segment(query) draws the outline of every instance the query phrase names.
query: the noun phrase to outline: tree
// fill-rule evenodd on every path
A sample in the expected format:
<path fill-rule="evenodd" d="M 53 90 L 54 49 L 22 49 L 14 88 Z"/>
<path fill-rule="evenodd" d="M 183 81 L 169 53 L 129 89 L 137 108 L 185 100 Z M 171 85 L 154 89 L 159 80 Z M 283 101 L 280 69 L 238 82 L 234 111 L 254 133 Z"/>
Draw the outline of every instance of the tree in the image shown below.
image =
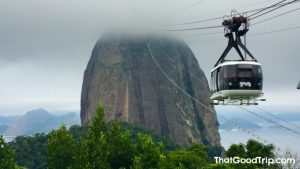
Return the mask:
<path fill-rule="evenodd" d="M 251 158 L 260 157 L 265 158 L 265 157 L 269 158 L 273 158 L 275 157 L 274 150 L 274 146 L 271 144 L 266 145 L 257 141 L 251 139 L 249 140 L 248 140 L 246 145 L 242 144 L 232 144 L 226 152 L 227 157 L 232 157 Z M 282 168 L 279 164 L 275 164 L 268 166 L 268 164 L 231 164 L 233 165 L 229 165 L 235 169 L 247 169 L 258 168 L 256 169 L 264 168 L 277 169 Z"/>
<path fill-rule="evenodd" d="M 48 161 L 48 165 L 49 169 L 66 169 L 70 167 L 73 162 L 74 150 L 74 141 L 72 136 L 67 130 L 65 125 L 63 125 L 57 130 L 52 130 L 49 134 L 47 145 Z"/>
<path fill-rule="evenodd" d="M 88 159 L 90 158 L 88 148 L 87 140 L 83 138 L 80 138 L 78 142 L 75 144 L 74 155 L 74 161 L 70 168 L 71 169 L 90 169 L 90 165 L 92 165 L 88 162 L 92 159 Z"/>
<path fill-rule="evenodd" d="M 158 168 L 160 163 L 160 157 L 163 153 L 164 148 L 162 143 L 158 145 L 157 144 L 153 142 L 152 138 L 148 135 L 139 133 L 138 135 L 138 139 L 135 145 L 134 144 L 135 150 L 135 156 L 137 156 L 141 158 L 140 160 L 143 165 L 143 167 L 148 169 L 154 168 Z"/>
<path fill-rule="evenodd" d="M 5 142 L 5 141 L 2 135 L 0 135 L 0 168 L 3 169 L 14 169 L 16 168 L 15 159 L 15 153 L 10 146 L 6 143 Z"/>
<path fill-rule="evenodd" d="M 243 144 L 232 144 L 228 149 L 226 152 L 226 155 L 229 157 L 234 157 L 236 156 L 245 158 L 246 156 L 247 158 L 247 153 L 245 147 L 245 145 Z"/>
<path fill-rule="evenodd" d="M 69 130 L 70 133 L 73 137 L 75 142 L 79 140 L 81 138 L 86 138 L 87 134 L 88 127 L 86 126 L 84 126 L 74 125 L 70 127 Z"/>
<path fill-rule="evenodd" d="M 112 168 L 118 168 L 122 167 L 129 168 L 132 163 L 133 157 L 134 159 L 134 154 L 133 145 L 130 140 L 131 134 L 131 132 L 127 131 L 122 132 L 120 128 L 120 123 L 116 121 L 114 121 L 110 130 L 108 134 L 109 135 L 108 140 L 109 143 L 108 146 L 109 151 L 108 160 Z"/>
<path fill-rule="evenodd" d="M 88 158 L 87 164 L 89 164 L 90 169 L 95 169 L 104 168 L 109 169 L 110 167 L 109 163 L 108 162 L 108 155 L 109 155 L 108 151 L 108 147 L 107 145 L 109 144 L 108 139 L 107 128 L 104 117 L 104 106 L 103 104 L 99 104 L 97 108 L 96 115 L 93 120 L 91 125 L 88 129 L 88 133 L 87 135 L 86 142 Z"/>
<path fill-rule="evenodd" d="M 147 134 L 138 133 L 133 137 L 130 131 L 122 129 L 119 122 L 115 121 L 111 123 L 107 124 L 104 118 L 104 106 L 100 103 L 97 108 L 96 116 L 94 118 L 90 126 L 83 130 L 76 126 L 72 127 L 68 133 L 64 125 L 59 130 L 53 131 L 49 134 L 48 142 L 47 144 L 49 168 L 76 169 L 97 169 L 101 168 L 110 169 L 159 169 L 171 169 L 175 168 L 179 169 L 183 169 L 187 168 L 192 169 L 196 169 L 204 167 L 208 162 L 207 147 L 199 144 L 193 144 L 187 150 L 166 151 L 163 142 L 154 142 L 151 136 Z M 70 133 L 76 136 L 75 140 Z M 87 134 L 83 132 L 87 130 Z M 173 148 L 177 146 L 169 146 Z"/>
<path fill-rule="evenodd" d="M 177 167 L 182 168 L 182 167 L 190 169 L 195 169 L 202 168 L 207 165 L 208 162 L 207 147 L 201 144 L 197 144 L 193 143 L 187 150 L 182 150 L 172 151 L 168 153 L 169 168 L 175 168 Z"/>
<path fill-rule="evenodd" d="M 17 137 L 11 142 L 9 144 L 16 153 L 16 161 L 17 165 L 22 166 L 28 168 L 32 168 L 47 169 L 47 156 L 46 149 L 47 135 L 42 133 L 43 134 L 36 134 L 33 136 L 19 136 Z"/>
<path fill-rule="evenodd" d="M 143 169 L 144 168 L 142 162 L 141 161 L 141 157 L 137 156 L 135 156 L 133 160 L 132 167 L 131 165 L 130 169 Z"/>

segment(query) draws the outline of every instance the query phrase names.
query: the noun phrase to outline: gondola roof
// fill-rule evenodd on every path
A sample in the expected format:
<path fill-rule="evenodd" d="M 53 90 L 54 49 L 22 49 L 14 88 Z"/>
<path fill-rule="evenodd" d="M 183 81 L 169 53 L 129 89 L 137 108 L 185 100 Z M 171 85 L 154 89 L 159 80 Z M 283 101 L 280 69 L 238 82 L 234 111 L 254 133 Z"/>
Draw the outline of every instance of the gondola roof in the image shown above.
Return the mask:
<path fill-rule="evenodd" d="M 210 71 L 212 72 L 214 71 L 220 67 L 228 65 L 237 65 L 246 64 L 257 65 L 261 66 L 261 64 L 255 61 L 227 61 L 225 62 L 224 62 L 220 64 L 215 67 Z"/>

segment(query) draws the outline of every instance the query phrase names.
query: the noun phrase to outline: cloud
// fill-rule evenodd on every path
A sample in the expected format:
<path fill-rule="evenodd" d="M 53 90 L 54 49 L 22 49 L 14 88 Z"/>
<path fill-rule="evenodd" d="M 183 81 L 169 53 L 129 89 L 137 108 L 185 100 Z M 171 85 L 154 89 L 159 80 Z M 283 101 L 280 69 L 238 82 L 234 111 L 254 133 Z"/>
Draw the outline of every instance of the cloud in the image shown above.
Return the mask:
<path fill-rule="evenodd" d="M 79 110 L 79 103 L 83 73 L 94 45 L 104 30 L 114 27 L 121 29 L 129 28 L 144 29 L 154 23 L 179 23 L 189 21 L 205 19 L 231 13 L 230 10 L 235 7 L 237 0 L 221 1 L 223 0 L 206 1 L 196 6 L 172 16 L 166 17 L 170 14 L 196 2 L 190 2 L 175 0 L 152 1 L 144 0 L 125 0 L 99 1 L 91 0 L 87 1 L 75 0 L 47 0 L 43 1 L 33 0 L 21 1 L 11 0 L 9 1 L 0 1 L 0 76 L 1 80 L 0 87 L 0 114 L 4 114 L 8 111 L 14 113 L 25 112 L 30 107 L 48 106 L 52 109 Z M 295 31 L 284 32 L 253 37 L 248 36 L 247 46 L 263 65 L 265 82 L 264 84 L 266 96 L 270 97 L 268 104 L 298 104 L 294 101 L 298 96 L 292 89 L 286 89 L 292 92 L 282 92 L 277 89 L 289 86 L 295 86 L 300 79 L 299 72 L 299 66 L 300 60 L 298 48 L 300 34 Z M 222 33 L 211 35 L 198 35 L 224 30 L 220 28 L 215 30 L 206 30 L 181 33 L 174 33 L 185 39 L 192 49 L 201 67 L 209 79 L 210 71 L 218 58 L 226 47 L 227 42 Z M 250 28 L 249 34 L 273 30 L 286 26 L 293 26 L 298 23 L 299 13 L 293 13 L 283 19 L 279 18 Z M 200 27 L 220 24 L 223 20 L 218 20 L 210 22 L 188 25 L 183 27 Z M 246 10 L 260 7 L 269 3 L 265 3 L 254 6 L 241 8 L 240 10 Z M 249 1 L 239 1 L 236 7 L 249 4 Z M 275 100 L 280 97 L 285 98 L 283 101 Z M 274 91 L 276 95 L 266 95 Z M 220 41 L 213 41 L 217 39 L 225 39 Z M 293 8 L 287 7 L 283 11 Z M 260 2 L 257 0 L 250 3 Z M 184 28 L 180 26 L 174 28 Z"/>

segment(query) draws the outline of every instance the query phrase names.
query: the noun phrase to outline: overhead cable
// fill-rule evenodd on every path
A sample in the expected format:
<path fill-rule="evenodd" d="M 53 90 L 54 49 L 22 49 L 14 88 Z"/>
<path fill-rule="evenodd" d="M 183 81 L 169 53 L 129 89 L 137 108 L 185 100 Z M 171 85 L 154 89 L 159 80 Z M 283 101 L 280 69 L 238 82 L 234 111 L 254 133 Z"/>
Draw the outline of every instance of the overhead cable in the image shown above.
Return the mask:
<path fill-rule="evenodd" d="M 198 104 L 202 106 L 202 107 L 206 109 L 210 112 L 216 112 L 211 108 L 209 107 L 205 104 L 201 102 L 197 99 L 188 93 L 183 89 L 171 78 L 168 75 L 162 68 L 155 58 L 149 46 L 145 40 L 145 46 L 146 44 L 147 51 L 151 57 L 153 61 L 163 75 L 179 90 L 187 96 Z M 270 141 L 265 140 L 258 136 L 254 133 L 252 133 L 252 135 L 253 137 L 258 139 L 266 143 Z M 245 131 L 249 133 L 250 134 L 251 132 L 249 130 L 243 129 L 236 124 L 233 124 L 239 127 L 237 128 L 242 129 L 242 131 Z M 280 152 L 281 148 L 277 147 L 275 144 L 270 142 L 272 145 L 273 144 Z M 223 118 L 226 118 L 224 117 L 220 116 Z"/>
<path fill-rule="evenodd" d="M 266 21 L 271 20 L 278 17 L 288 14 L 294 12 L 298 10 L 300 10 L 300 7 L 283 13 L 277 15 L 266 19 L 260 21 L 252 24 L 252 25 L 256 25 L 262 23 Z"/>
<path fill-rule="evenodd" d="M 171 16 L 173 16 L 177 14 L 187 10 L 188 9 L 192 8 L 199 4 L 203 3 L 203 2 L 207 0 L 201 0 L 199 1 L 198 1 L 185 7 L 181 9 L 166 15 L 166 16 L 163 17 L 163 19 L 165 19 Z"/>
<path fill-rule="evenodd" d="M 286 129 L 286 130 L 291 132 L 300 136 L 300 132 L 285 126 L 278 123 L 263 116 L 255 112 L 245 108 L 241 106 L 237 106 L 237 107 L 250 113 L 251 114 L 252 114 L 264 120 L 274 124 L 280 127 L 281 128 Z"/>
<path fill-rule="evenodd" d="M 201 23 L 205 22 L 212 21 L 220 19 L 223 19 L 224 17 L 225 16 L 220 16 L 218 17 L 217 17 L 206 19 L 191 21 L 185 22 L 174 24 L 159 24 L 159 26 L 179 26 L 192 24 Z M 288 2 L 286 3 L 274 5 L 271 6 L 273 7 L 269 7 L 265 8 L 267 7 L 262 8 L 254 9 L 246 11 L 238 12 L 242 14 L 247 14 L 259 11 L 265 10 L 271 8 L 279 7 L 283 7 L 284 4 L 284 6 L 290 4 L 290 2 Z"/>
<path fill-rule="evenodd" d="M 183 31 L 189 31 L 198 30 L 209 29 L 220 28 L 224 26 L 222 25 L 217 25 L 213 26 L 201 27 L 188 28 L 176 29 L 167 29 L 157 30 L 160 31 L 168 31 L 172 32 Z"/>
<path fill-rule="evenodd" d="M 290 2 L 285 4 L 272 9 L 263 13 L 258 15 L 251 18 L 251 16 L 249 16 L 251 19 L 252 20 L 267 14 L 278 9 L 288 5 L 299 1 L 300 0 L 294 0 Z"/>
<path fill-rule="evenodd" d="M 300 129 L 300 126 L 299 126 L 284 119 L 279 117 L 280 116 L 276 116 L 276 115 L 261 108 L 257 107 L 254 107 L 259 110 L 260 110 L 260 111 L 265 113 L 273 117 L 277 118 L 277 119 L 282 121 L 285 122 L 285 123 Z"/>
<path fill-rule="evenodd" d="M 240 9 L 240 8 L 252 6 L 263 3 L 270 1 L 274 1 L 272 0 L 265 0 L 263 1 L 257 2 L 244 5 L 240 6 L 234 7 L 234 9 Z M 197 18 L 207 16 L 209 16 L 216 13 L 221 13 L 226 12 L 232 9 L 227 9 L 229 10 L 220 10 L 212 13 L 206 14 L 200 16 L 194 17 L 190 17 L 186 19 L 193 18 Z M 260 10 L 263 8 L 258 9 Z M 250 10 L 249 12 L 251 12 Z M 254 10 L 253 12 L 255 12 Z"/>

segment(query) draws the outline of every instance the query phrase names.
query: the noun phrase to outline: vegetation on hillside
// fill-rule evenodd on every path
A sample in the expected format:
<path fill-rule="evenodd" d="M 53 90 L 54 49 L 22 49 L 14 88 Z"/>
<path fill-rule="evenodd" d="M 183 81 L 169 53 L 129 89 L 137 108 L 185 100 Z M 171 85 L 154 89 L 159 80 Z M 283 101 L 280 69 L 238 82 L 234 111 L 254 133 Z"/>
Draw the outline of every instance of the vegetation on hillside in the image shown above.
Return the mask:
<path fill-rule="evenodd" d="M 47 168 L 47 154 L 46 150 L 47 136 L 46 134 L 37 134 L 31 137 L 29 136 L 20 136 L 16 137 L 13 141 L 9 143 L 10 145 L 16 153 L 16 161 L 19 166 L 22 166 L 31 169 L 40 168 L 42 169 Z"/>
<path fill-rule="evenodd" d="M 6 144 L 2 135 L 0 135 L 0 169 L 6 169 L 15 168 L 16 164 L 15 163 L 15 153 L 10 146 L 7 143 Z"/>
<path fill-rule="evenodd" d="M 16 164 L 22 167 L 36 169 L 36 168 L 63 169 L 97 169 L 101 168 L 106 169 L 200 169 L 259 169 L 266 168 L 275 169 L 281 167 L 277 165 L 245 164 L 215 164 L 213 159 L 210 155 L 217 151 L 205 145 L 195 143 L 187 147 L 182 147 L 150 130 L 144 129 L 142 127 L 134 126 L 133 127 L 126 123 L 120 123 L 116 121 L 108 124 L 104 122 L 104 105 L 98 105 L 97 114 L 90 127 L 72 126 L 68 131 L 64 124 L 57 130 L 52 130 L 48 135 L 42 134 L 38 134 L 32 137 L 17 137 L 10 145 L 6 144 L 1 136 L 0 141 L 0 168 L 10 169 L 16 168 Z M 246 145 L 242 144 L 233 145 L 225 152 L 225 156 L 232 157 L 236 156 L 245 158 L 258 157 L 256 156 L 264 157 L 275 158 L 273 145 L 265 145 L 253 140 L 249 140 Z"/>

